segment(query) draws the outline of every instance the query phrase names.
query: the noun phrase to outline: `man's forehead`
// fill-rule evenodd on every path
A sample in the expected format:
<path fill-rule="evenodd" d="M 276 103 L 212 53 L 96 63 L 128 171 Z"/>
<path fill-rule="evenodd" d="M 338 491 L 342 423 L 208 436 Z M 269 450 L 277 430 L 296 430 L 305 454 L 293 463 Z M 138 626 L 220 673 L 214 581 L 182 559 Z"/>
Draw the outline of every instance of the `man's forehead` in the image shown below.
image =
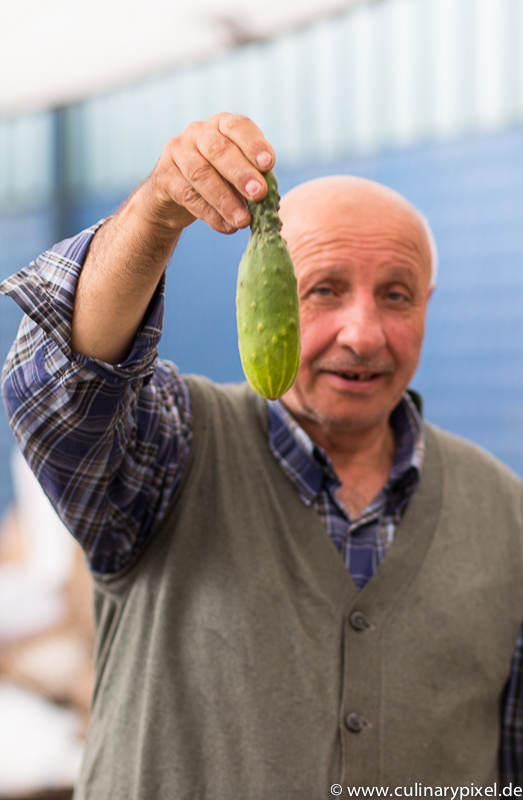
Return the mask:
<path fill-rule="evenodd" d="M 312 180 L 299 185 L 284 195 L 281 201 L 281 216 L 285 224 L 303 217 L 317 214 L 328 215 L 334 211 L 343 209 L 348 211 L 352 209 L 370 216 L 387 211 L 392 214 L 417 214 L 416 210 L 403 196 L 386 186 L 363 178 L 345 175 L 333 175 Z"/>
<path fill-rule="evenodd" d="M 354 237 L 371 232 L 377 245 L 382 234 L 385 240 L 392 230 L 394 237 L 401 239 L 403 245 L 416 252 L 416 259 L 429 266 L 432 259 L 431 247 L 424 222 L 418 211 L 401 195 L 388 187 L 366 179 L 344 175 L 319 178 L 300 185 L 282 197 L 280 213 L 283 223 L 282 234 L 287 241 L 291 252 L 324 246 L 331 237 L 335 240 L 345 229 L 352 230 Z"/>

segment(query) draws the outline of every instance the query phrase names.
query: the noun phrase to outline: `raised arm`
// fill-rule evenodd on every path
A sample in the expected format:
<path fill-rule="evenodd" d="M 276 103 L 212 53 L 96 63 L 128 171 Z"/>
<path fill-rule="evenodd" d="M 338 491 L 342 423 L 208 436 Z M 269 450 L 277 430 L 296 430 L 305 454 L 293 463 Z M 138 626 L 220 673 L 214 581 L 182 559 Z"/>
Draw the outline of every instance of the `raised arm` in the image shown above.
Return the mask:
<path fill-rule="evenodd" d="M 189 387 L 174 365 L 157 358 L 164 309 L 163 272 L 182 230 L 198 216 L 218 231 L 232 232 L 250 221 L 244 198 L 263 198 L 266 188 L 262 174 L 274 161 L 273 151 L 257 127 L 245 118 L 222 113 L 206 122 L 191 124 L 182 135 L 170 141 L 152 173 L 113 218 L 51 248 L 26 267 L 0 284 L 0 292 L 14 298 L 26 315 L 2 372 L 2 392 L 11 427 L 27 460 L 59 514 L 85 550 L 92 569 L 99 574 L 117 573 L 137 557 L 149 533 L 161 522 L 181 480 L 193 435 Z"/>
<path fill-rule="evenodd" d="M 81 273 L 75 297 L 71 342 L 73 351 L 112 364 L 121 363 L 126 357 L 148 306 L 183 229 L 199 217 L 217 231 L 229 234 L 249 224 L 250 216 L 245 204 L 246 199 L 261 200 L 267 189 L 261 173 L 272 167 L 274 160 L 273 150 L 259 129 L 247 118 L 222 112 L 207 121 L 190 124 L 183 133 L 168 142 L 153 172 L 130 197 L 115 216 L 109 219 L 95 235 Z"/>

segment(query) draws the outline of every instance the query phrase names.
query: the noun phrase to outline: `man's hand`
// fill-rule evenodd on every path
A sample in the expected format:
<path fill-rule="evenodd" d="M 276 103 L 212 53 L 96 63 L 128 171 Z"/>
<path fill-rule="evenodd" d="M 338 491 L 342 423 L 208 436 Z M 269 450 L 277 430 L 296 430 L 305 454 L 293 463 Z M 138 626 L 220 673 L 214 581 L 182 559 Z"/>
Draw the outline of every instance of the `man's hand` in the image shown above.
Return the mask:
<path fill-rule="evenodd" d="M 190 124 L 181 135 L 170 140 L 152 173 L 129 198 L 116 215 L 103 224 L 94 237 L 81 273 L 75 298 L 71 345 L 73 351 L 114 364 L 122 362 L 128 354 L 137 331 L 182 230 L 199 217 L 218 232 L 231 233 L 249 224 L 250 217 L 245 200 L 262 200 L 267 190 L 263 176 L 274 164 L 274 151 L 256 125 L 245 117 L 222 113 L 202 122 Z"/>
<path fill-rule="evenodd" d="M 172 230 L 180 230 L 199 217 L 218 232 L 231 233 L 249 224 L 250 216 L 245 204 L 246 199 L 258 201 L 266 195 L 266 185 L 261 175 L 274 165 L 274 152 L 257 126 L 248 118 L 227 113 L 221 113 L 204 122 L 191 123 L 182 134 L 170 140 L 151 175 L 141 188 L 150 221 Z"/>

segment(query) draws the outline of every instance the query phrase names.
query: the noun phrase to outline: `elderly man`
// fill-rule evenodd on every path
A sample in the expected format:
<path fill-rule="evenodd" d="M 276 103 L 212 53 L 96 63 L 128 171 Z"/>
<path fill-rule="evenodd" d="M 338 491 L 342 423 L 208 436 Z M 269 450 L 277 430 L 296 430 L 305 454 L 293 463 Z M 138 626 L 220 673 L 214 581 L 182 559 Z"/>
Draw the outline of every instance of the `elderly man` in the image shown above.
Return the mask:
<path fill-rule="evenodd" d="M 523 488 L 519 479 L 487 454 L 421 421 L 419 397 L 406 391 L 418 363 L 432 283 L 433 249 L 426 223 L 405 199 L 381 185 L 344 176 L 321 179 L 296 188 L 282 200 L 283 229 L 297 273 L 301 311 L 302 355 L 297 381 L 281 401 L 267 403 L 244 385 L 219 387 L 204 379 L 180 377 L 174 365 L 157 360 L 165 267 L 182 230 L 198 217 L 227 234 L 250 222 L 244 199 L 261 200 L 266 190 L 262 173 L 274 164 L 274 152 L 259 130 L 247 119 L 224 114 L 194 125 L 169 142 L 154 171 L 112 219 L 52 249 L 2 286 L 28 314 L 4 372 L 4 396 L 13 429 L 27 458 L 59 512 L 87 552 L 94 576 L 98 639 L 92 720 L 77 797 L 99 800 L 173 798 L 324 800 L 359 787 L 381 787 L 393 795 L 489 794 L 523 783 L 519 628 L 523 619 Z"/>

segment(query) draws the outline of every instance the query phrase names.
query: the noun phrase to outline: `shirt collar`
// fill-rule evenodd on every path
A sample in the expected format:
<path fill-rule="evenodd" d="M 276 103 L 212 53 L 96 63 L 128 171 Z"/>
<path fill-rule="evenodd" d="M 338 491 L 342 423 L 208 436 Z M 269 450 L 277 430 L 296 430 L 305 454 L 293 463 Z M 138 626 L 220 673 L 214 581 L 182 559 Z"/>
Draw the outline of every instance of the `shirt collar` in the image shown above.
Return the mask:
<path fill-rule="evenodd" d="M 269 446 L 285 472 L 295 485 L 303 501 L 308 504 L 314 500 L 325 485 L 338 487 L 340 483 L 329 458 L 325 451 L 314 442 L 280 401 L 268 401 L 269 415 Z M 396 442 L 395 457 L 385 490 L 389 495 L 389 506 L 403 506 L 411 495 L 419 481 L 424 453 L 424 435 L 422 419 L 414 402 L 408 393 L 405 393 L 391 415 L 390 419 Z"/>

